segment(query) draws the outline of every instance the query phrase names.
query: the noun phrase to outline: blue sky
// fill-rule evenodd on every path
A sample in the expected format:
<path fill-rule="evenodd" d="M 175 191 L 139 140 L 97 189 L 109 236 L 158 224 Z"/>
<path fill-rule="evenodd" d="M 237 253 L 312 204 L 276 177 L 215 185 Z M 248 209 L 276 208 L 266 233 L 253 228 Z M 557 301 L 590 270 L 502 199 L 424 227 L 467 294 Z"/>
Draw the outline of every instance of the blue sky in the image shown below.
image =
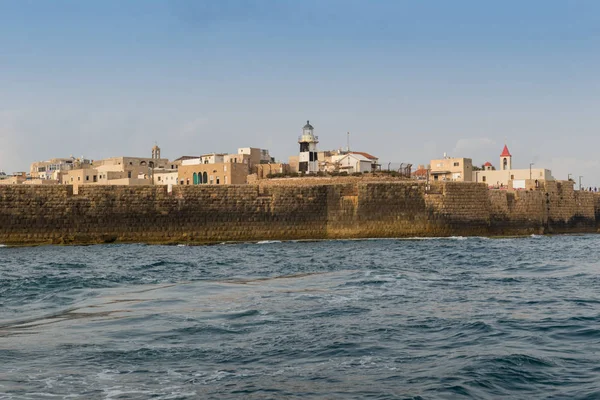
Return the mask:
<path fill-rule="evenodd" d="M 505 140 L 513 154 L 515 167 L 528 168 L 529 162 L 552 169 L 557 178 L 565 179 L 568 173 L 583 175 L 584 184 L 600 186 L 599 134 L 600 1 L 437 1 L 279 0 L 65 1 L 0 1 L 0 170 L 26 170 L 31 161 L 71 155 L 98 158 L 121 155 L 146 156 L 156 140 L 168 158 L 212 152 L 235 152 L 238 147 L 267 147 L 277 159 L 285 160 L 297 151 L 296 139 L 307 118 L 316 127 L 321 149 L 338 148 L 346 144 L 346 132 L 351 131 L 351 148 L 378 155 L 382 161 L 423 163 L 444 153 L 497 164 Z"/>

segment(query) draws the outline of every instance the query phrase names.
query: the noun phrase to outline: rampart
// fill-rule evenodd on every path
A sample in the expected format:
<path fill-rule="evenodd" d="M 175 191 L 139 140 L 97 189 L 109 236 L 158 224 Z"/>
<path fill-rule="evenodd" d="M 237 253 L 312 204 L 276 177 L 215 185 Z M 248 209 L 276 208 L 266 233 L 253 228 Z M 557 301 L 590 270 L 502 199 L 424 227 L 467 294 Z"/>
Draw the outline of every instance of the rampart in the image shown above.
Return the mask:
<path fill-rule="evenodd" d="M 416 181 L 392 182 L 361 182 L 300 185 L 222 185 L 174 186 L 170 194 L 164 186 L 127 187 L 119 186 L 80 186 L 75 195 L 71 186 L 0 185 L 0 243 L 12 244 L 136 242 L 157 243 L 210 243 L 228 241 L 282 240 L 305 239 L 477 235 L 517 235 L 555 233 L 598 232 L 600 217 L 600 194 L 575 191 L 568 182 L 549 182 L 544 190 L 511 192 L 488 190 L 483 184 L 467 183 L 446 183 L 429 187 Z"/>

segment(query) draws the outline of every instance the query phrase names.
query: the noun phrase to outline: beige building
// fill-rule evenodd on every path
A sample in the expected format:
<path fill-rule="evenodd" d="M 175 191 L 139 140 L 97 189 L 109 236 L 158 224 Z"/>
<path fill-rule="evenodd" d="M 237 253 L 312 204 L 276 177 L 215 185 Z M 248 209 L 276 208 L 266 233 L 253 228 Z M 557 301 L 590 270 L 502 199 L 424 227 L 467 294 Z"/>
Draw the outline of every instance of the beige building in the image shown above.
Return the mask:
<path fill-rule="evenodd" d="M 224 161 L 222 162 L 228 163 L 241 164 L 246 165 L 249 171 L 250 172 L 252 168 L 251 156 L 247 154 L 243 154 L 237 153 L 239 154 L 233 154 L 225 155 L 224 157 Z"/>
<path fill-rule="evenodd" d="M 470 182 L 473 178 L 473 168 L 472 159 L 468 158 L 454 158 L 445 156 L 441 159 L 432 159 L 430 162 L 430 179 L 433 181 L 459 181 Z"/>
<path fill-rule="evenodd" d="M 297 155 L 295 156 L 290 156 L 288 159 L 288 164 L 290 167 L 290 172 L 293 173 L 298 173 L 299 171 L 299 156 Z"/>
<path fill-rule="evenodd" d="M 550 170 L 541 168 L 533 168 L 533 164 L 530 164 L 530 168 L 522 169 L 512 169 L 512 157 L 506 145 L 505 145 L 500 157 L 500 167 L 496 170 L 488 161 L 484 166 L 484 171 L 475 171 L 472 173 L 473 177 L 473 181 L 487 184 L 491 188 L 500 188 L 523 189 L 534 187 L 539 187 L 542 182 L 555 180 Z"/>
<path fill-rule="evenodd" d="M 157 171 L 155 170 L 153 174 L 153 181 L 154 185 L 178 185 L 178 170 L 161 170 Z"/>
<path fill-rule="evenodd" d="M 290 167 L 288 164 L 280 163 L 271 163 L 267 164 L 260 164 L 256 166 L 256 171 L 257 169 L 256 175 L 257 179 L 264 179 L 269 178 L 270 175 L 279 174 L 285 174 L 290 173 Z"/>
<path fill-rule="evenodd" d="M 71 156 L 70 158 L 54 158 L 47 161 L 40 161 L 32 163 L 30 167 L 30 176 L 34 179 L 38 178 L 41 179 L 52 179 L 57 180 L 61 172 L 68 171 L 80 168 L 86 168 L 91 166 L 92 161 L 84 158 L 75 158 Z"/>
<path fill-rule="evenodd" d="M 148 185 L 152 184 L 151 175 L 147 168 L 144 173 L 136 173 L 132 170 L 122 171 L 116 171 L 106 167 L 113 167 L 111 166 L 101 166 L 97 168 L 91 168 L 81 169 L 65 172 L 61 177 L 61 183 L 71 185 L 87 185 L 91 184 L 108 185 Z"/>
<path fill-rule="evenodd" d="M 8 174 L 3 173 L 0 176 L 0 185 L 6 185 L 23 184 L 27 179 L 27 173 L 25 172 L 16 172 L 11 175 L 6 175 Z"/>
<path fill-rule="evenodd" d="M 113 170 L 121 170 L 123 171 L 137 167 L 154 168 L 160 168 L 164 169 L 171 166 L 171 164 L 168 159 L 158 158 L 132 157 L 113 157 L 108 159 L 98 160 L 93 162 L 92 167 L 96 168 L 102 166 L 114 166 Z"/>
<path fill-rule="evenodd" d="M 153 176 L 155 172 L 162 172 L 167 171 L 169 167 L 174 167 L 176 163 L 170 163 L 168 159 L 161 158 L 160 154 L 161 150 L 156 144 L 152 149 L 151 157 L 113 157 L 95 161 L 89 166 L 85 168 L 74 169 L 60 174 L 60 180 L 62 184 L 83 185 L 93 184 L 106 185 L 151 185 L 155 180 Z"/>
<path fill-rule="evenodd" d="M 205 163 L 191 164 L 182 164 L 178 170 L 178 184 L 183 185 L 214 184 L 216 185 L 239 184 L 246 184 L 248 173 L 248 166 L 244 164 L 230 162 L 226 163 L 222 163 L 204 164 Z"/>
<path fill-rule="evenodd" d="M 265 149 L 248 147 L 244 148 L 238 148 L 238 155 L 249 155 L 249 167 L 251 172 L 256 172 L 256 166 L 260 164 L 268 164 L 274 162 L 274 159 L 269 155 L 269 150 Z"/>

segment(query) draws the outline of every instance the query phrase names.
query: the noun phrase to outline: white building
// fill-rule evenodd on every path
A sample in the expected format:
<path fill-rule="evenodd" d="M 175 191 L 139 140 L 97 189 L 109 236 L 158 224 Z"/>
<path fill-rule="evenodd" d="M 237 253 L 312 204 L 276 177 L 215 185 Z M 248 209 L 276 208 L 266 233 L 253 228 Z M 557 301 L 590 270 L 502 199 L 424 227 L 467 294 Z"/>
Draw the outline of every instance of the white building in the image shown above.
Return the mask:
<path fill-rule="evenodd" d="M 298 170 L 302 173 L 315 173 L 319 171 L 317 149 L 318 137 L 314 135 L 314 128 L 307 120 L 307 124 L 303 128 L 303 133 L 298 139 L 298 143 L 300 144 L 300 148 Z"/>
<path fill-rule="evenodd" d="M 533 164 L 529 164 L 529 168 L 523 169 L 512 169 L 512 157 L 506 145 L 505 145 L 500 157 L 500 166 L 499 170 L 495 170 L 491 163 L 487 162 L 483 171 L 473 171 L 473 182 L 486 183 L 489 187 L 498 188 L 506 188 L 511 187 L 515 189 L 523 189 L 527 187 L 537 187 L 542 181 L 551 181 L 555 180 L 550 170 L 541 168 L 533 168 Z M 529 180 L 529 186 L 527 183 Z"/>
<path fill-rule="evenodd" d="M 178 170 L 155 170 L 153 174 L 153 184 L 156 185 L 170 185 L 168 184 L 176 185 L 178 181 Z"/>
<path fill-rule="evenodd" d="M 361 154 L 355 153 L 348 153 L 343 155 L 335 155 L 331 157 L 331 161 L 336 165 L 339 171 L 345 171 L 349 174 L 356 173 L 372 172 L 372 160 L 368 158 Z"/>

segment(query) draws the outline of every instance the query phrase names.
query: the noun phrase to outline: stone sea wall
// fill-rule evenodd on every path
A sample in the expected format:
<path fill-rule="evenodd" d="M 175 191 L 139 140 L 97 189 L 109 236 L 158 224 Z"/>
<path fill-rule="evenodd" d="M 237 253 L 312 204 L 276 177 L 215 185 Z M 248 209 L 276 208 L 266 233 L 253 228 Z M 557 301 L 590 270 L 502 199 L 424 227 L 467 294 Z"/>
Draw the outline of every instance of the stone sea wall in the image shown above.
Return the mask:
<path fill-rule="evenodd" d="M 0 185 L 0 243 L 9 244 L 136 242 L 159 243 L 205 243 L 235 241 L 343 238 L 471 235 L 516 235 L 598 231 L 600 218 L 600 194 L 575 191 L 568 182 L 549 182 L 543 190 L 511 192 L 488 190 L 485 185 L 472 183 L 445 183 L 429 187 L 417 182 L 361 182 L 301 185 L 265 185 L 175 186 L 170 194 L 164 186 L 129 187 L 117 186 L 80 186 L 75 194 L 71 186 Z"/>

